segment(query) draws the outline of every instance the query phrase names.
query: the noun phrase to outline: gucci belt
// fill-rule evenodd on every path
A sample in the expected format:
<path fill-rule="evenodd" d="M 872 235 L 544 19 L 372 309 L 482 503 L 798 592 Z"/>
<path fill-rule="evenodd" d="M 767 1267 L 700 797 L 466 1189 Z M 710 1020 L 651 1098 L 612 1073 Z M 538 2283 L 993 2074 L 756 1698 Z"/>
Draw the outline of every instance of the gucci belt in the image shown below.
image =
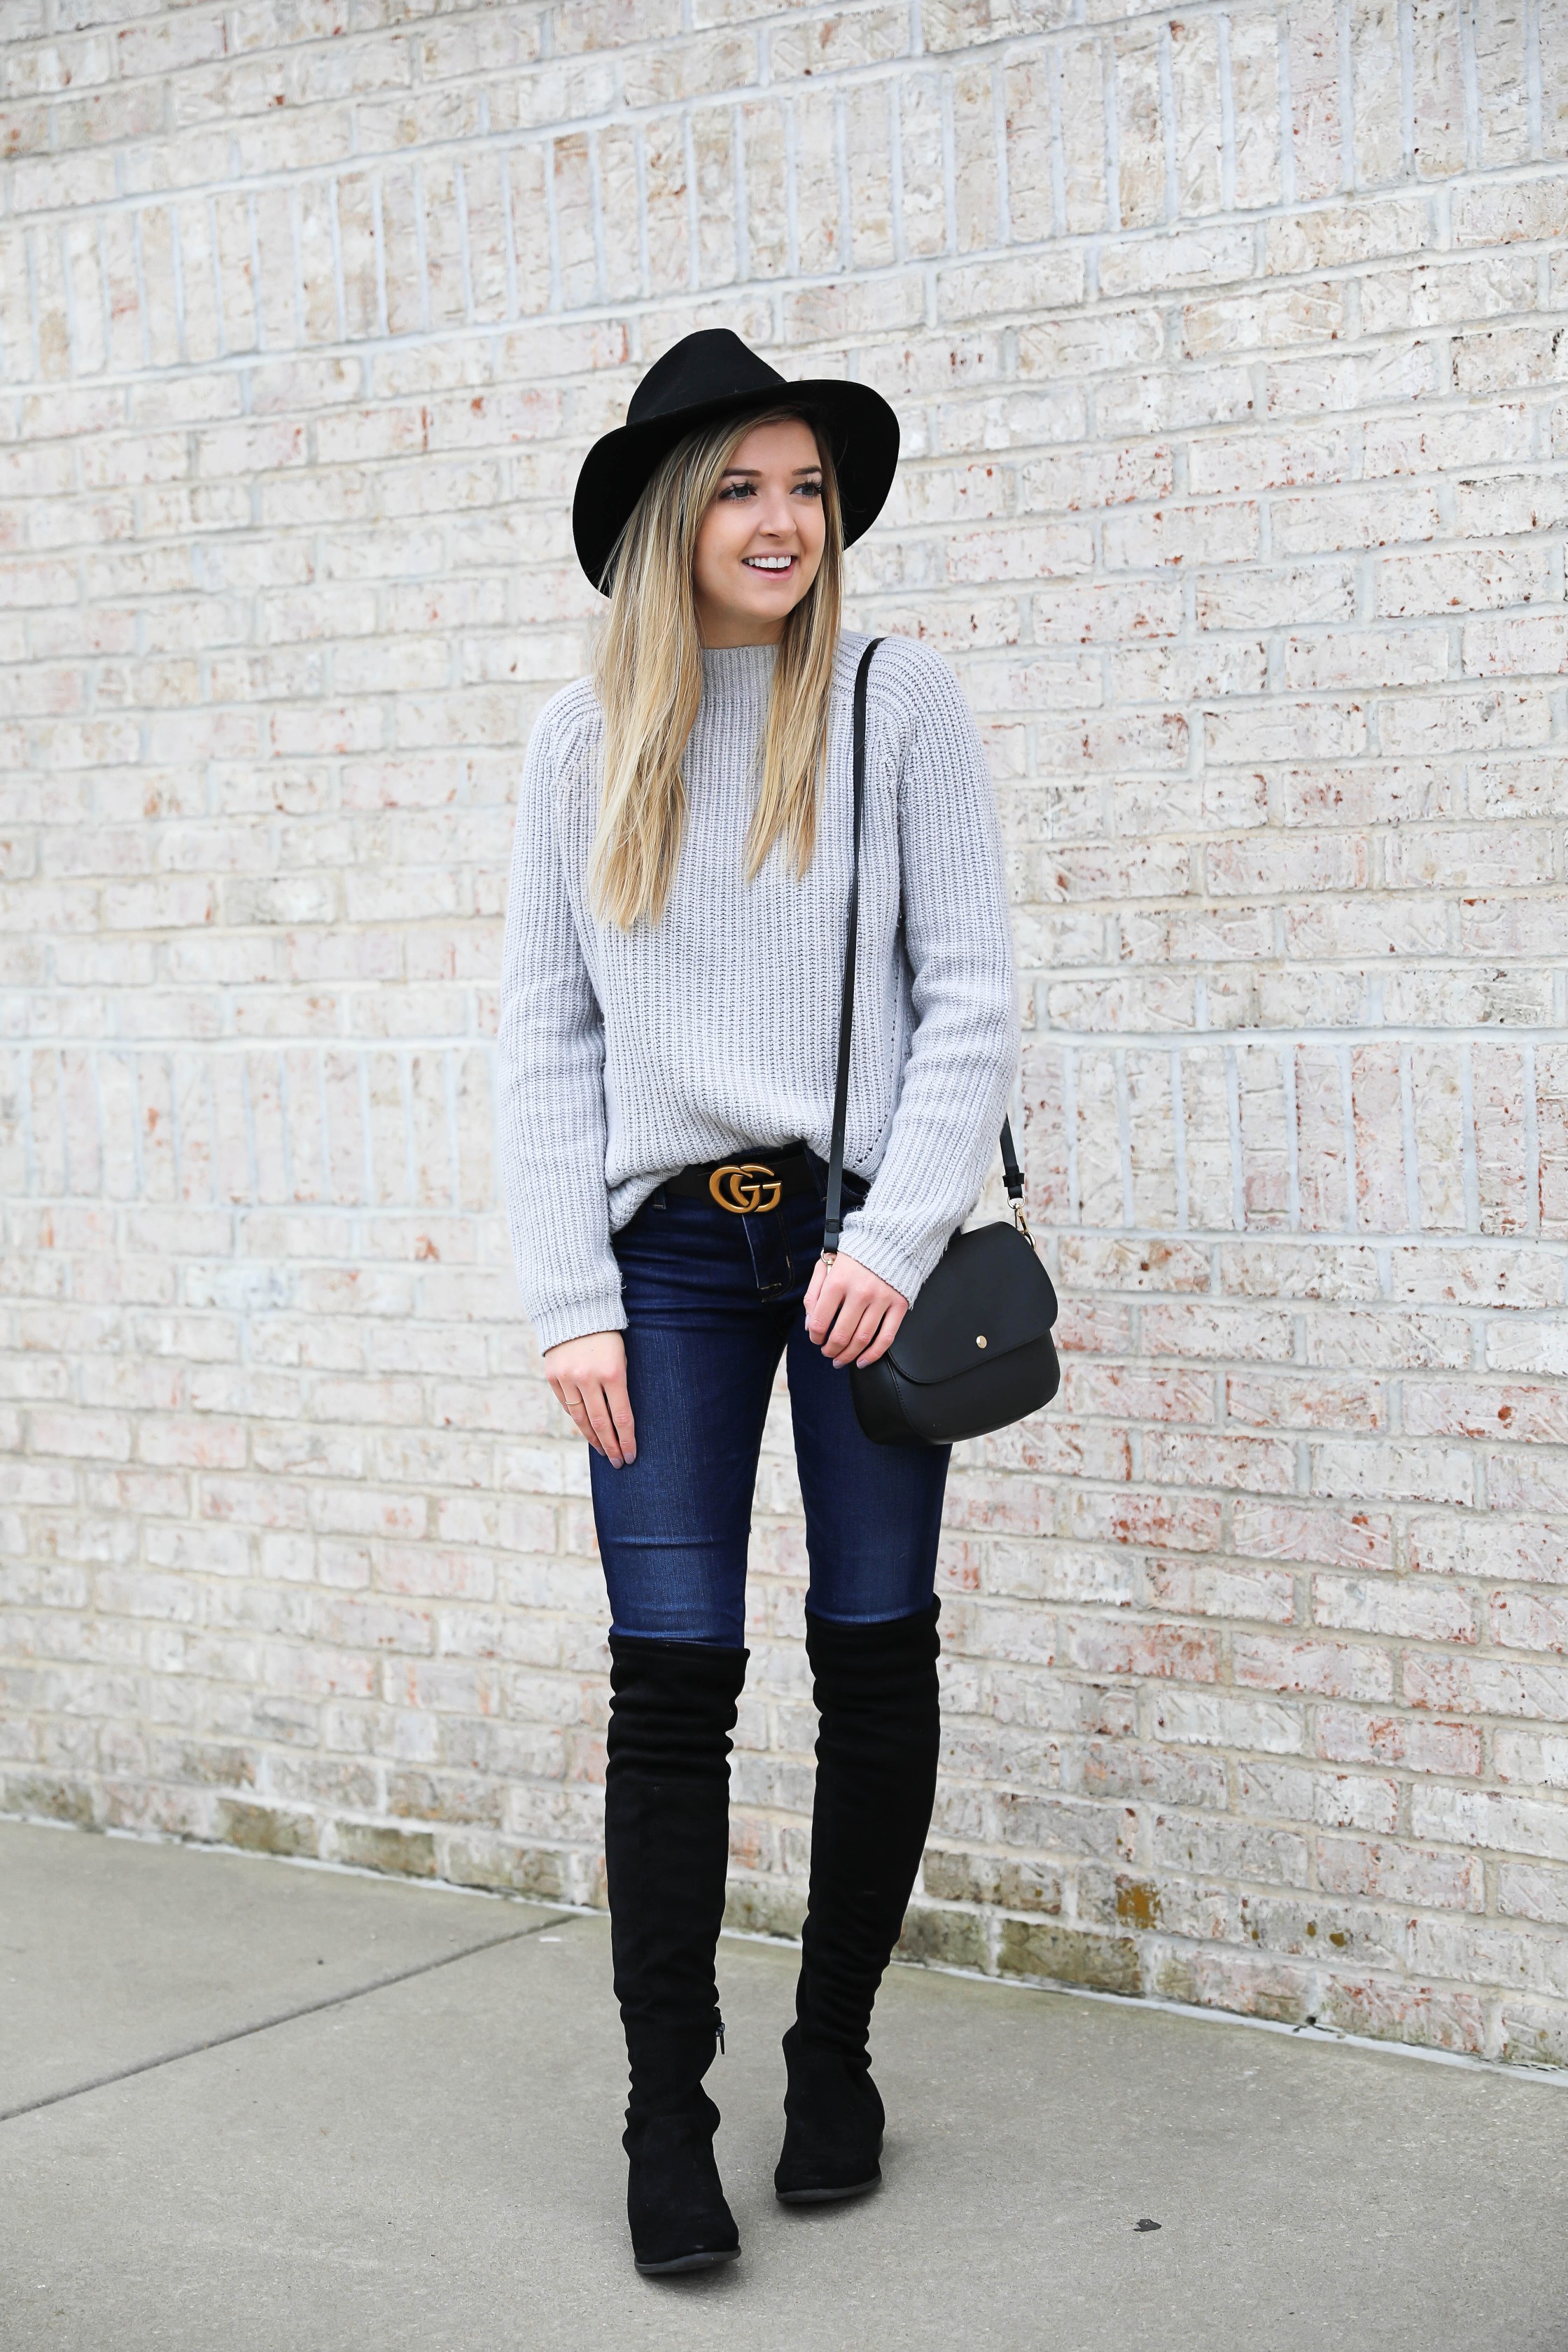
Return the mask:
<path fill-rule="evenodd" d="M 747 1150 L 728 1160 L 690 1165 L 666 1181 L 665 1191 L 680 1196 L 706 1199 L 735 1215 L 769 1213 L 784 1198 L 805 1192 L 820 1193 L 821 1187 L 799 1143 L 782 1151 L 761 1148 Z"/>

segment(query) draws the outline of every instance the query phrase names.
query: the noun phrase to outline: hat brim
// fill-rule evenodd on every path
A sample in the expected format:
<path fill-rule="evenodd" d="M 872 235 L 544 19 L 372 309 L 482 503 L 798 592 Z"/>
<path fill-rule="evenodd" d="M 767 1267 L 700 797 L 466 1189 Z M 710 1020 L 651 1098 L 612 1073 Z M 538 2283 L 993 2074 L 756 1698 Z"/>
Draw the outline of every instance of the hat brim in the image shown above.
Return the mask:
<path fill-rule="evenodd" d="M 900 436 L 897 416 L 887 400 L 869 387 L 837 378 L 781 383 L 774 388 L 737 398 L 732 394 L 610 432 L 591 446 L 579 475 L 573 507 L 573 531 L 578 560 L 593 586 L 608 593 L 615 550 L 643 491 L 663 457 L 690 433 L 723 417 L 798 404 L 824 429 L 831 446 L 847 546 L 868 530 L 886 503 L 897 467 Z"/>

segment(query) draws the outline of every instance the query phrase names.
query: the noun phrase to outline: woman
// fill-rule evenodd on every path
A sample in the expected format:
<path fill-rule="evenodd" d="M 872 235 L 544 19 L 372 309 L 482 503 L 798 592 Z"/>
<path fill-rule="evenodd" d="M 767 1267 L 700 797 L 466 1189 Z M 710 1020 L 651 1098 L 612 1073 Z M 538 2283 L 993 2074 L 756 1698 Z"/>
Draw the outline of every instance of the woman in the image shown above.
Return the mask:
<path fill-rule="evenodd" d="M 935 1565 L 947 1449 L 873 1445 L 859 1431 L 846 1370 L 878 1359 L 981 1187 L 1008 1094 L 1017 1041 L 995 807 L 977 732 L 945 665 L 913 642 L 889 638 L 870 663 L 854 1042 L 841 1246 L 824 1255 L 824 1202 L 852 845 L 851 693 L 865 639 L 840 630 L 841 550 L 876 520 L 897 465 L 898 424 L 879 395 L 849 383 L 786 383 L 732 334 L 694 333 L 660 359 L 582 470 L 573 516 L 579 559 L 611 602 L 595 674 L 554 697 L 534 728 L 521 786 L 508 911 L 501 1036 L 503 1150 L 515 1260 L 552 1389 L 589 1444 L 594 1508 L 612 1617 L 605 1840 L 616 1986 L 629 2050 L 628 2215 L 638 2269 L 679 2272 L 733 2258 L 740 2242 L 712 2155 L 718 2112 L 701 2084 L 722 2038 L 713 1966 L 725 1895 L 730 1737 L 743 1681 L 746 1545 L 763 1420 L 781 1353 L 785 1358 L 811 1566 L 805 1628 L 820 1721 L 809 1894 L 775 2192 L 787 2202 L 831 2201 L 877 2185 L 884 2110 L 868 2069 L 869 2012 L 918 1870 L 933 1800 L 938 1745 Z"/>

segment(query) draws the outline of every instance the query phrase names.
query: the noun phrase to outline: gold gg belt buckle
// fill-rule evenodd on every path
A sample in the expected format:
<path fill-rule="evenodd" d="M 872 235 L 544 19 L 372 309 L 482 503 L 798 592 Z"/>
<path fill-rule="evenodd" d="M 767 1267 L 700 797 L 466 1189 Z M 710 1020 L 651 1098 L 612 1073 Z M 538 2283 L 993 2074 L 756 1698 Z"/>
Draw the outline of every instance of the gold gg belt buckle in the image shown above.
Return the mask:
<path fill-rule="evenodd" d="M 782 1195 L 782 1184 L 772 1169 L 762 1163 L 730 1163 L 715 1169 L 709 1179 L 709 1190 L 716 1204 L 734 1214 L 768 1212 L 775 1208 Z M 758 1184 L 758 1178 L 767 1179 L 765 1186 Z"/>

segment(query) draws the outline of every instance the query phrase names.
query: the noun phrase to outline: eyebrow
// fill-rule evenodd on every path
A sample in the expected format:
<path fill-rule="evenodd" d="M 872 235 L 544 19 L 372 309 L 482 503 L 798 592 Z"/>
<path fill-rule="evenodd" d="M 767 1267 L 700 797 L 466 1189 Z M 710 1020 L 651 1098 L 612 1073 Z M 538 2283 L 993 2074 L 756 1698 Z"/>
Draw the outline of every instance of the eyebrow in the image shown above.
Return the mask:
<path fill-rule="evenodd" d="M 732 476 L 749 478 L 759 478 L 763 469 L 731 467 L 724 468 L 723 479 Z M 822 472 L 821 461 L 817 460 L 792 470 L 797 476 Z"/>

